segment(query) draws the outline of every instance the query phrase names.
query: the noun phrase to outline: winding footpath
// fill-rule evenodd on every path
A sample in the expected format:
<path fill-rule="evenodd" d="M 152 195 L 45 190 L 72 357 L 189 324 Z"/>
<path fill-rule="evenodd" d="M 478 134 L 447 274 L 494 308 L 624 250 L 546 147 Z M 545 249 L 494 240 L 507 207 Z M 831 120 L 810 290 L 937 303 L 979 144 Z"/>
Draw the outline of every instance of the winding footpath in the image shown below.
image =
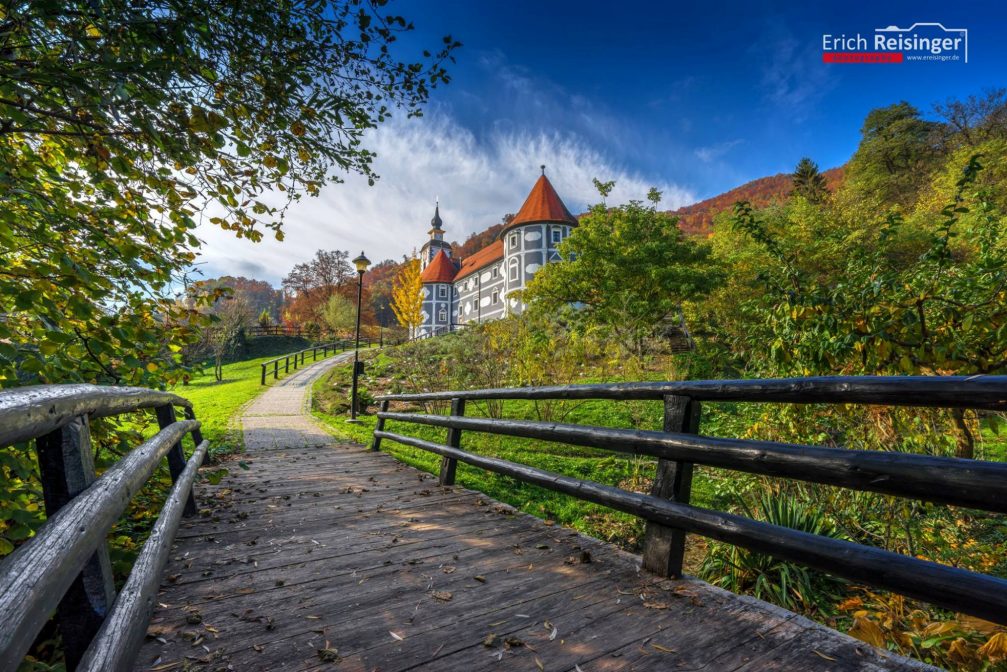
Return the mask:
<path fill-rule="evenodd" d="M 884 652 L 766 603 L 731 594 L 696 580 L 661 580 L 638 571 L 639 559 L 606 544 L 522 514 L 483 495 L 457 487 L 439 487 L 431 476 L 359 445 L 337 442 L 316 424 L 308 412 L 311 383 L 347 354 L 310 365 L 273 385 L 245 409 L 242 419 L 246 451 L 217 485 L 202 481 L 195 490 L 200 514 L 184 521 L 178 532 L 136 670 L 336 670 L 370 672 L 513 670 L 587 672 L 643 670 L 911 670 L 934 669 Z"/>

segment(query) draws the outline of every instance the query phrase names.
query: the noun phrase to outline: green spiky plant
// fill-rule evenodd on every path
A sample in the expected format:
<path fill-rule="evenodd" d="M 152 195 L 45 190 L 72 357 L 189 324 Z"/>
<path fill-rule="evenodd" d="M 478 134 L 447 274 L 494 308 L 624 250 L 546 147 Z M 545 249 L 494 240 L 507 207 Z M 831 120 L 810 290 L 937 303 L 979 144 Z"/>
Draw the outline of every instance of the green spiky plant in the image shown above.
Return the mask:
<path fill-rule="evenodd" d="M 828 615 L 834 612 L 834 606 L 842 595 L 843 581 L 800 565 L 720 542 L 712 542 L 700 568 L 700 576 L 711 583 L 736 593 L 745 593 L 794 611 L 803 613 Z M 772 524 L 818 535 L 839 539 L 845 538 L 832 521 L 823 511 L 791 496 L 771 491 L 760 495 L 756 503 L 758 515 L 754 515 L 749 506 L 742 504 L 745 514 Z"/>

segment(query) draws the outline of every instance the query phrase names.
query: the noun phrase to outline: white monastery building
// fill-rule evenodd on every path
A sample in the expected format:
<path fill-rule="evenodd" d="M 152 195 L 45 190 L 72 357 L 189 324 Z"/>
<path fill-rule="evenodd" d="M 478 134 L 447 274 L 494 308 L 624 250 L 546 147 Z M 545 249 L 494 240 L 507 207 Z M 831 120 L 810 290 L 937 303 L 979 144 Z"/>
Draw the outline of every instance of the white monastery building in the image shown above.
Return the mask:
<path fill-rule="evenodd" d="M 501 231 L 495 241 L 465 259 L 453 259 L 450 244 L 445 241 L 438 205 L 431 223 L 430 237 L 420 250 L 423 290 L 422 323 L 415 336 L 431 336 L 454 331 L 458 326 L 499 318 L 511 312 L 520 312 L 524 305 L 510 294 L 523 289 L 542 265 L 561 260 L 556 248 L 577 224 L 577 220 L 568 210 L 545 175 L 544 165 L 543 172 L 515 217 Z"/>

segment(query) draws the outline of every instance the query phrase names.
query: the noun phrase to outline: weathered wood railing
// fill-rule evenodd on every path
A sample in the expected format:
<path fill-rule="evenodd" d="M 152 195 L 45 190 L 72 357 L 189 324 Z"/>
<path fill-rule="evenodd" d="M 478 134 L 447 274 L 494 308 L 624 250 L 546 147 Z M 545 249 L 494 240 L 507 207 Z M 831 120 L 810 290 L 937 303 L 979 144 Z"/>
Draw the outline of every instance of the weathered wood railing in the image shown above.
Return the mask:
<path fill-rule="evenodd" d="M 1007 464 L 964 459 L 699 436 L 701 402 L 836 403 L 1007 410 L 1007 376 L 968 377 L 827 377 L 794 379 L 602 384 L 391 395 L 382 397 L 372 448 L 378 451 L 384 438 L 442 455 L 441 484 L 453 484 L 458 461 L 639 516 L 647 521 L 643 558 L 644 568 L 664 576 L 681 575 L 686 533 L 694 533 L 805 565 L 851 580 L 927 601 L 949 609 L 1007 625 L 1007 580 L 923 560 L 856 543 L 806 533 L 736 515 L 696 507 L 689 503 L 693 464 L 888 494 L 1000 513 L 1007 513 Z M 605 449 L 659 458 L 652 493 L 646 495 L 461 450 L 462 431 L 472 431 Z M 616 429 L 549 422 L 463 418 L 466 400 L 540 400 L 544 399 L 664 400 L 664 431 Z M 448 428 L 445 445 L 385 430 L 388 420 Z M 388 411 L 390 402 L 451 401 L 450 416 Z"/>
<path fill-rule="evenodd" d="M 37 533 L 0 562 L 0 672 L 15 671 L 38 634 L 55 610 L 69 669 L 102 671 L 129 669 L 142 642 L 171 545 L 181 517 L 196 513 L 191 486 L 208 449 L 189 401 L 173 394 L 140 388 L 103 387 L 79 384 L 24 387 L 0 392 L 0 447 L 35 440 L 47 519 Z M 132 499 L 166 456 L 174 486 L 120 593 L 116 598 L 105 538 Z M 142 409 L 154 409 L 161 430 L 96 478 L 89 432 L 89 419 L 117 415 Z M 191 435 L 196 448 L 187 461 L 183 452 L 182 438 Z M 175 407 L 183 407 L 185 420 L 176 420 Z"/>
<path fill-rule="evenodd" d="M 267 369 L 272 366 L 272 376 L 275 381 L 279 376 L 280 362 L 284 363 L 284 374 L 289 373 L 292 363 L 295 371 L 304 364 L 307 356 L 311 353 L 312 361 L 317 361 L 319 352 L 321 352 L 323 358 L 327 357 L 330 351 L 334 354 L 352 348 L 353 342 L 349 340 L 342 340 L 318 345 L 272 359 L 261 363 L 260 385 L 266 385 Z M 362 337 L 360 341 L 361 347 L 368 348 L 374 344 L 374 339 Z"/>

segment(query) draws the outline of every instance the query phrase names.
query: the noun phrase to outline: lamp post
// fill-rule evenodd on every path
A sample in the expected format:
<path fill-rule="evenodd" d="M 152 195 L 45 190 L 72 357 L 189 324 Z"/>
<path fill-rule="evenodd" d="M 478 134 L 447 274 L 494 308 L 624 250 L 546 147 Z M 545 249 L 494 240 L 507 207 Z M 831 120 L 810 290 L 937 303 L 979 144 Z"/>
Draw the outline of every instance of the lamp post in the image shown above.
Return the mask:
<path fill-rule="evenodd" d="M 360 329 L 361 323 L 362 285 L 363 277 L 370 263 L 362 251 L 359 256 L 351 261 L 355 266 L 358 273 L 358 285 L 357 308 L 355 339 L 354 360 L 352 380 L 351 403 L 351 413 L 350 422 L 357 422 L 357 409 L 358 405 L 357 394 L 358 390 L 359 360 Z"/>

